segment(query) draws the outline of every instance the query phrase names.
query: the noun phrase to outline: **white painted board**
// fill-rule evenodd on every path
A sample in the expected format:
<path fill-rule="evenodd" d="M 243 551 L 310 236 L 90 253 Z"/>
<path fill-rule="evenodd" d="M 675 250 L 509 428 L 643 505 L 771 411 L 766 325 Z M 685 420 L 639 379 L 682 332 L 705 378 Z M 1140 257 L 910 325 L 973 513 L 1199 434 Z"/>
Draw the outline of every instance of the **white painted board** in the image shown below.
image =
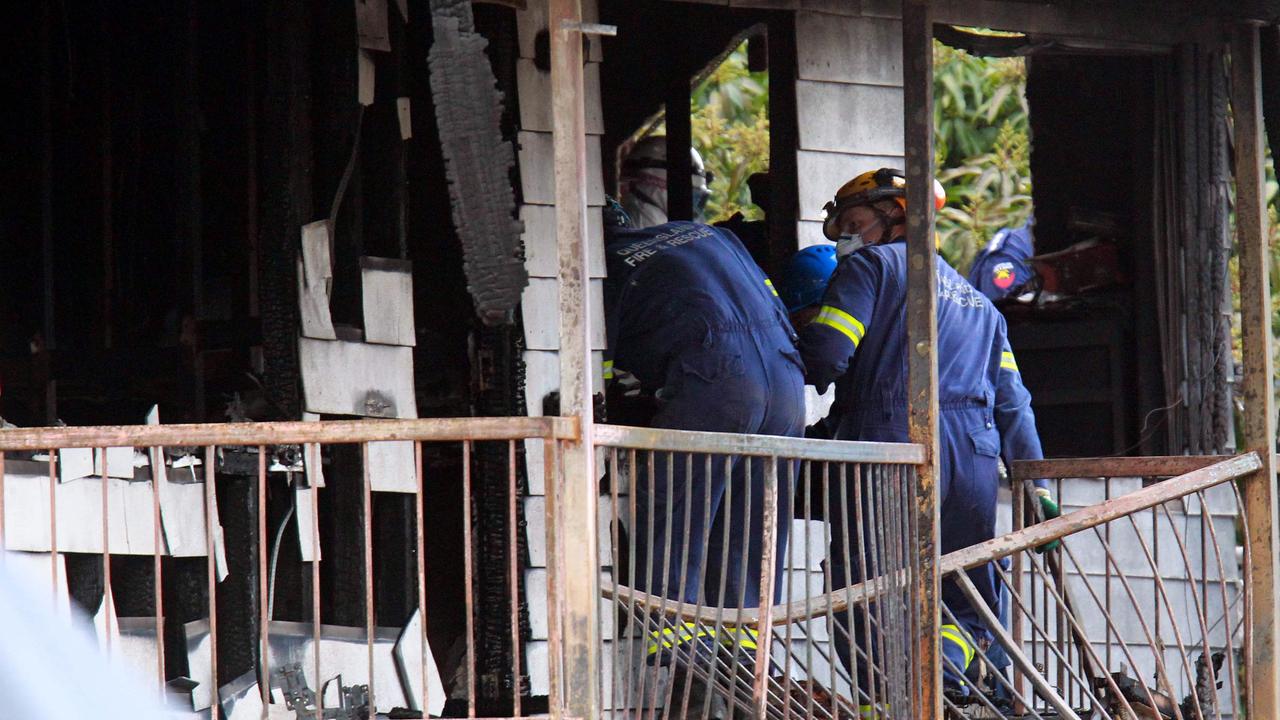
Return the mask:
<path fill-rule="evenodd" d="M 32 552 L 49 552 L 53 550 L 51 532 L 50 485 L 46 464 L 10 461 L 6 465 L 4 489 L 5 543 L 7 549 Z M 101 553 L 103 549 L 103 478 L 89 477 L 72 482 L 55 484 L 54 493 L 57 510 L 57 552 Z M 135 555 L 150 555 L 154 553 L 154 516 L 151 484 L 108 477 L 108 506 L 107 529 L 112 554 Z"/>
<path fill-rule="evenodd" d="M 521 205 L 520 213 L 524 228 L 523 239 L 526 258 L 525 266 L 532 278 L 556 278 L 558 274 L 558 264 L 555 210 L 554 206 L 540 205 Z M 603 214 L 594 210 L 587 213 L 587 233 L 589 248 L 588 260 L 590 278 L 603 278 L 607 275 L 604 250 Z"/>
<path fill-rule="evenodd" d="M 365 341 L 371 343 L 405 346 L 416 345 L 414 313 L 412 266 L 411 262 L 388 258 L 362 257 L 360 261 L 363 297 L 363 310 Z"/>
<path fill-rule="evenodd" d="M 826 13 L 798 12 L 796 17 L 797 74 L 800 79 L 869 84 L 901 87 L 903 83 L 902 60 L 902 26 L 899 20 L 846 17 L 835 17 Z M 836 0 L 847 7 L 851 3 Z"/>
<path fill-rule="evenodd" d="M 551 132 L 541 132 L 521 131 L 518 135 L 519 148 L 518 153 L 524 202 L 531 204 L 554 205 L 554 156 Z M 587 194 L 588 204 L 597 207 L 603 206 L 604 200 L 603 180 L 600 136 L 591 135 L 586 138 L 587 180 L 588 189 Z"/>
<path fill-rule="evenodd" d="M 58 474 L 61 482 L 66 482 L 90 476 L 95 474 L 95 450 L 88 448 L 67 448 L 58 450 Z"/>
<path fill-rule="evenodd" d="M 321 340 L 304 337 L 298 340 L 306 410 L 313 413 L 390 418 L 415 418 L 417 414 L 413 382 L 413 348 L 352 342 Z"/>
<path fill-rule="evenodd" d="M 95 450 L 94 461 L 94 474 L 100 476 L 109 474 L 113 478 L 134 479 L 135 459 L 135 450 L 131 447 L 113 447 Z"/>
<path fill-rule="evenodd" d="M 413 441 L 382 441 L 368 443 L 368 468 L 372 490 L 378 492 L 417 493 L 416 461 Z"/>
<path fill-rule="evenodd" d="M 799 145 L 800 149 L 868 155 L 897 156 L 904 154 L 904 126 L 903 93 L 902 88 L 879 86 L 807 81 L 796 82 L 796 99 L 799 116 Z"/>
<path fill-rule="evenodd" d="M 298 537 L 301 561 L 310 562 L 322 558 L 322 551 L 319 544 L 316 540 L 318 531 L 316 523 L 316 507 L 314 493 L 319 492 L 315 486 L 307 487 L 296 484 L 293 489 L 294 495 L 296 522 L 294 523 Z"/>
<path fill-rule="evenodd" d="M 559 307 L 559 282 L 554 278 L 531 278 L 523 292 L 521 306 L 527 348 L 531 350 L 558 350 L 560 346 Z M 603 350 L 607 346 L 604 311 L 603 279 L 591 279 L 589 288 L 591 329 L 590 343 L 593 350 Z"/>
<path fill-rule="evenodd" d="M 538 69 L 532 59 L 520 59 L 517 64 L 517 79 L 520 103 L 521 130 L 552 132 L 550 73 Z M 589 135 L 603 135 L 604 129 L 600 85 L 600 64 L 588 61 L 583 68 L 585 119 L 585 132 Z"/>
<path fill-rule="evenodd" d="M 303 225 L 301 232 L 301 253 L 297 263 L 298 296 L 303 336 L 322 339 L 337 339 L 332 324 L 329 305 L 332 277 L 330 225 L 326 219 Z"/>

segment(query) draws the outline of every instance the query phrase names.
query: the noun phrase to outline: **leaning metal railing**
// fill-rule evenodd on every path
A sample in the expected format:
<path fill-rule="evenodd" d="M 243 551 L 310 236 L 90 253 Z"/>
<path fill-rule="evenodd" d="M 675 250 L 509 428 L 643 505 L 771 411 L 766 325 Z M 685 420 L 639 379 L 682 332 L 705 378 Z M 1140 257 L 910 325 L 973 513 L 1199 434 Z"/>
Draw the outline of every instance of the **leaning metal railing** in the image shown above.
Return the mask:
<path fill-rule="evenodd" d="M 979 647 L 967 673 L 944 657 L 944 669 L 967 676 L 965 691 L 944 694 L 947 717 L 1020 718 L 1171 718 L 1191 720 L 1239 716 L 1249 695 L 1247 659 L 1248 576 L 1248 553 L 1236 540 L 1248 533 L 1236 481 L 1252 475 L 1261 465 L 1255 454 L 1227 458 L 1125 458 L 1014 463 L 1014 526 L 1029 516 L 1021 491 L 1031 479 L 1049 478 L 1066 510 L 1062 517 L 1012 531 L 990 541 L 942 556 L 939 569 L 944 582 L 954 581 L 981 616 L 990 635 L 971 639 Z M 982 569 L 995 574 L 1002 592 L 997 608 L 981 601 L 969 573 Z M 943 607 L 944 624 L 952 618 L 953 607 Z"/>
<path fill-rule="evenodd" d="M 939 575 L 956 591 L 935 624 L 921 622 L 905 599 L 915 582 L 916 529 L 910 526 L 917 446 L 820 442 L 628 428 L 598 428 L 596 440 L 607 479 L 602 486 L 612 549 L 601 584 L 613 607 L 604 616 L 603 707 L 617 715 L 645 717 L 917 717 L 915 690 L 924 673 L 948 672 L 943 711 L 949 717 L 1029 718 L 1162 717 L 1195 720 L 1237 716 L 1248 692 L 1245 661 L 1248 560 L 1237 556 L 1244 518 L 1235 483 L 1260 467 L 1256 456 L 1045 461 L 1015 467 L 1014 526 L 991 541 L 942 556 Z M 962 639 L 970 649 L 967 663 L 944 653 L 943 668 L 921 666 L 908 639 L 929 630 Z M 1025 479 L 1048 477 L 1067 514 L 1058 519 L 1032 525 L 1021 492 Z M 760 546 L 758 565 L 736 573 L 731 548 Z M 986 602 L 974 582 L 993 577 L 1000 600 Z M 760 597 L 752 604 L 741 586 L 754 572 Z"/>

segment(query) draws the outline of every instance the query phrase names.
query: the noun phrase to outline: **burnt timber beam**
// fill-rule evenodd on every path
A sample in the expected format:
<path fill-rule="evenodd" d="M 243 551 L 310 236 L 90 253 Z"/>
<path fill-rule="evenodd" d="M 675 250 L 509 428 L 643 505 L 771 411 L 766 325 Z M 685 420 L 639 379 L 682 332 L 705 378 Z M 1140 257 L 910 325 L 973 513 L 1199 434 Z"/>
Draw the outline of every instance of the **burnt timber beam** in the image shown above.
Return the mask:
<path fill-rule="evenodd" d="M 909 440 L 924 447 L 925 462 L 917 466 L 918 481 L 914 522 L 918 530 L 918 583 L 914 598 L 919 621 L 915 659 L 923 671 L 919 691 L 920 712 L 927 717 L 942 717 L 941 664 L 939 629 L 941 622 L 939 573 L 940 529 L 937 482 L 939 465 L 938 418 L 939 411 L 936 306 L 937 301 L 936 248 L 934 241 L 934 179 L 932 10 L 929 0 L 902 0 L 903 42 L 905 157 L 907 180 L 907 317 Z"/>
<path fill-rule="evenodd" d="M 1247 544 L 1251 606 L 1245 625 L 1248 717 L 1274 717 L 1280 702 L 1280 669 L 1275 654 L 1277 606 L 1277 530 L 1274 375 L 1271 329 L 1272 316 L 1269 280 L 1269 254 L 1265 195 L 1259 31 L 1256 26 L 1243 24 L 1235 28 L 1231 38 L 1231 96 L 1235 130 L 1236 226 L 1238 243 L 1242 349 L 1244 376 L 1241 391 L 1244 404 L 1243 447 L 1255 451 L 1262 462 L 1257 473 L 1243 483 L 1244 506 L 1248 521 Z"/>

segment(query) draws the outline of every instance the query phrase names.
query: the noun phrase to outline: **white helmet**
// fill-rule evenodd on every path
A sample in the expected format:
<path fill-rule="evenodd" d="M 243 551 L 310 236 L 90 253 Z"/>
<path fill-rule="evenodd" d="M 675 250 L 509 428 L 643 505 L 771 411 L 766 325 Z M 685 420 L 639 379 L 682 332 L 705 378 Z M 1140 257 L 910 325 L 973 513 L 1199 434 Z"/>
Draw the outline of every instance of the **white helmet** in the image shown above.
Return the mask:
<path fill-rule="evenodd" d="M 621 203 L 637 228 L 649 227 L 667 222 L 667 182 L 666 137 L 661 135 L 650 135 L 637 142 L 631 152 L 623 162 L 620 181 Z M 702 157 L 695 148 L 691 148 L 691 187 L 693 195 L 694 220 L 702 220 L 709 194 L 708 186 L 714 178 L 706 170 Z"/>

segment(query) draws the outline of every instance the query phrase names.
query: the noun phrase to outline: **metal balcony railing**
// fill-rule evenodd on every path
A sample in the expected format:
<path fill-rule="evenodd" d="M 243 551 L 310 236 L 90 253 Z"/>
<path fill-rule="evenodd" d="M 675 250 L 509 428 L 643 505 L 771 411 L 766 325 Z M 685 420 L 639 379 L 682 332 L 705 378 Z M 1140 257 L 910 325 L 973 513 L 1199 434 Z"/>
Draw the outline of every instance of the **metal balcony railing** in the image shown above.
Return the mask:
<path fill-rule="evenodd" d="M 603 714 L 611 717 L 914 718 L 927 716 L 919 689 L 949 670 L 944 703 L 947 717 L 1048 718 L 1160 717 L 1193 720 L 1238 716 L 1249 693 L 1249 555 L 1240 551 L 1248 529 L 1235 483 L 1258 470 L 1257 456 L 1047 461 L 1014 465 L 1008 525 L 991 541 L 943 555 L 931 576 L 918 551 L 930 532 L 915 522 L 922 447 L 598 426 L 592 432 L 599 473 L 600 551 L 557 544 L 557 529 L 581 520 L 557 515 L 562 445 L 580 438 L 575 421 L 554 417 L 0 430 L 0 539 L 47 574 L 53 600 L 69 605 L 65 558 L 100 562 L 102 643 L 108 653 L 148 674 L 179 716 L 206 717 L 215 705 L 228 718 L 265 717 L 282 709 L 299 719 L 380 716 L 494 716 L 488 650 L 473 623 L 486 603 L 498 603 L 511 655 L 510 686 L 498 687 L 503 717 L 563 716 L 566 634 L 579 618 L 599 616 L 598 691 Z M 222 536 L 233 511 L 218 499 L 229 454 L 249 459 L 257 509 L 288 480 L 301 560 L 289 572 L 306 573 L 309 613 L 287 619 L 273 604 L 280 537 L 287 527 L 257 510 L 239 523 L 252 542 Z M 464 617 L 457 659 L 427 644 L 430 603 L 451 580 L 432 570 L 425 488 L 456 483 L 460 505 L 435 511 L 461 516 Z M 500 520 L 507 553 L 499 577 L 475 577 L 483 545 L 473 531 L 475 456 L 498 456 L 506 506 Z M 321 497 L 340 488 L 357 492 L 361 528 L 348 529 L 357 544 L 329 557 L 321 541 Z M 414 600 L 413 617 L 387 622 L 373 567 L 374 552 L 403 561 Z M 385 492 L 413 498 L 409 539 L 389 543 L 372 526 L 373 497 Z M 363 622 L 325 623 L 322 572 L 359 586 Z M 1062 518 L 1033 524 L 1021 487 L 1030 478 L 1050 478 L 1065 509 Z M 229 615 L 226 581 L 231 566 L 253 570 L 256 604 Z M 600 572 L 599 606 L 570 608 L 564 574 Z M 969 647 L 965 660 L 920 658 L 917 640 L 929 632 Z M 130 616 L 115 617 L 113 557 L 137 556 L 129 575 Z M 347 446 L 360 458 L 355 475 L 317 473 L 330 446 Z M 917 596 L 928 584 L 941 581 L 946 599 L 940 617 L 920 617 Z M 543 499 L 522 498 L 522 455 L 547 488 Z M 423 457 L 444 449 L 458 457 L 455 474 L 424 470 Z M 998 603 L 981 600 L 973 573 L 988 572 L 1001 592 Z M 402 468 L 395 487 L 381 485 L 387 467 Z M 150 613 L 137 615 L 139 592 Z M 1036 552 L 1055 539 L 1062 549 Z M 252 557 L 227 556 L 233 545 Z"/>
<path fill-rule="evenodd" d="M 482 449 L 497 450 L 507 485 L 504 539 L 510 549 L 502 579 L 516 682 L 504 695 L 514 717 L 535 714 L 521 704 L 528 695 L 519 595 L 528 588 L 515 554 L 525 521 L 518 509 L 517 456 L 532 442 L 553 467 L 557 439 L 577 436 L 576 424 L 562 418 L 484 418 L 18 429 L 0 430 L 0 535 L 7 564 L 48 564 L 52 601 L 69 606 L 65 558 L 100 557 L 100 646 L 115 660 L 150 678 L 175 717 L 211 717 L 244 718 L 287 717 L 350 720 L 377 717 L 477 716 L 478 642 L 473 620 L 478 603 L 473 554 L 482 548 L 472 530 L 473 457 Z M 429 650 L 427 617 L 434 579 L 426 561 L 434 550 L 425 544 L 424 490 L 428 483 L 460 483 L 463 585 L 467 617 L 459 677 L 447 699 L 443 663 Z M 232 520 L 218 498 L 226 477 L 218 474 L 232 452 L 250 466 L 257 516 L 238 520 L 251 539 L 223 537 L 223 520 Z M 358 492 L 357 548 L 321 548 L 321 494 L 340 487 Z M 413 616 L 381 628 L 389 613 L 375 601 L 374 546 L 386 564 L 391 556 L 408 567 Z M 293 578 L 309 595 L 301 618 L 281 619 L 275 601 L 281 538 L 295 526 L 302 578 Z M 412 496 L 412 534 L 406 543 L 380 543 L 371 519 L 375 492 Z M 341 575 L 329 585 L 361 595 L 362 624 L 330 625 L 322 615 L 322 572 Z M 251 569 L 257 581 L 256 607 L 227 607 L 228 565 Z M 363 472 L 324 475 L 321 457 L 340 445 L 358 454 Z M 128 556 L 151 557 L 150 571 L 129 575 L 144 587 L 121 588 L 113 579 L 113 561 Z M 424 476 L 423 454 L 446 450 L 460 458 L 456 477 Z M 283 522 L 268 524 L 268 485 L 277 493 L 286 480 L 294 501 Z M 129 607 L 149 606 L 150 616 L 117 616 L 115 597 L 127 594 Z M 227 557 L 234 540 L 239 549 L 256 548 L 249 557 Z M 168 623 L 181 622 L 177 647 Z M 166 573 L 181 573 L 178 594 Z M 176 664 L 165 652 L 184 654 Z"/>

